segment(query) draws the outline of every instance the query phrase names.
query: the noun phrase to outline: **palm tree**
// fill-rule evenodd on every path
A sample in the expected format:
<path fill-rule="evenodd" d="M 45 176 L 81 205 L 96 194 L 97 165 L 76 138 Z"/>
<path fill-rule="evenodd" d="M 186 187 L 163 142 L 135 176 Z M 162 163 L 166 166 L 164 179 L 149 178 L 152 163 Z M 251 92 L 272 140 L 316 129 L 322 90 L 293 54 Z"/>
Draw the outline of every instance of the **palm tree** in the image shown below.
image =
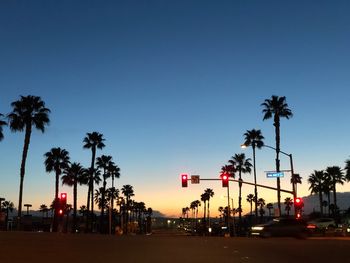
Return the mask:
<path fill-rule="evenodd" d="M 206 193 L 202 193 L 204 194 L 201 194 L 201 200 L 204 204 L 203 219 L 204 222 L 206 219 L 206 203 L 208 199 L 208 197 Z"/>
<path fill-rule="evenodd" d="M 293 189 L 296 194 L 297 192 L 297 184 L 302 184 L 302 178 L 299 174 L 295 174 L 295 173 L 291 175 L 291 179 L 290 181 L 294 188 L 295 189 Z"/>
<path fill-rule="evenodd" d="M 40 97 L 34 96 L 21 96 L 20 100 L 12 102 L 11 105 L 13 107 L 13 111 L 8 114 L 9 123 L 11 131 L 16 132 L 25 130 L 25 136 L 21 162 L 20 175 L 19 203 L 18 206 L 18 219 L 21 220 L 22 210 L 23 183 L 25 174 L 25 166 L 29 147 L 32 130 L 32 126 L 44 133 L 45 129 L 45 126 L 50 123 L 49 116 L 50 110 L 45 107 L 45 103 L 41 99 Z M 20 221 L 17 227 L 20 228 Z"/>
<path fill-rule="evenodd" d="M 318 170 L 313 170 L 315 171 L 311 174 L 310 175 L 308 179 L 308 183 L 310 184 L 309 190 L 311 190 L 311 194 L 317 194 L 319 195 L 319 199 L 320 209 L 321 215 L 323 215 L 323 193 L 324 185 L 325 175 L 323 170 L 317 171 Z"/>
<path fill-rule="evenodd" d="M 85 216 L 87 212 L 87 207 L 85 205 L 81 205 L 83 206 L 80 206 L 79 213 L 80 214 L 83 216 Z"/>
<path fill-rule="evenodd" d="M 343 185 L 346 179 L 346 178 L 341 169 L 339 166 L 333 166 L 331 167 L 327 167 L 326 172 L 332 179 L 332 184 L 333 190 L 332 188 L 333 193 L 333 197 L 335 209 L 336 213 L 338 210 L 337 202 L 336 189 L 336 184 L 340 184 Z"/>
<path fill-rule="evenodd" d="M 9 201 L 7 201 L 5 200 L 2 204 L 3 208 L 6 212 L 6 218 L 5 223 L 7 228 L 9 217 L 9 212 L 11 212 L 12 214 L 14 207 L 14 206 L 13 202 Z"/>
<path fill-rule="evenodd" d="M 207 216 L 209 224 L 210 227 L 210 207 L 209 209 L 210 205 L 210 198 L 214 196 L 214 194 L 213 189 L 208 188 L 206 189 L 205 189 L 204 193 L 206 193 L 207 197 L 208 204 L 207 209 Z"/>
<path fill-rule="evenodd" d="M 243 153 L 239 154 L 235 154 L 229 161 L 229 163 L 235 167 L 235 168 L 239 173 L 239 205 L 238 209 L 239 215 L 239 222 L 241 222 L 242 206 L 242 198 L 241 193 L 242 183 L 242 179 L 241 177 L 242 173 L 251 173 L 251 170 L 252 164 L 250 163 L 251 159 L 249 158 L 246 159 L 245 154 Z"/>
<path fill-rule="evenodd" d="M 269 212 L 269 216 L 270 218 L 272 214 L 271 211 L 273 208 L 273 204 L 272 203 L 268 203 L 267 205 L 266 203 L 266 208 L 267 208 Z"/>
<path fill-rule="evenodd" d="M 258 195 L 257 188 L 256 183 L 257 185 L 256 172 L 256 156 L 255 149 L 261 149 L 264 145 L 263 138 L 264 140 L 263 134 L 262 136 L 261 130 L 257 130 L 253 129 L 251 130 L 247 130 L 245 134 L 244 133 L 245 139 L 244 145 L 247 146 L 251 146 L 253 150 L 253 163 L 254 171 L 253 169 L 254 177 L 254 181 L 255 187 L 254 185 L 255 203 L 255 213 L 256 219 L 258 216 L 258 210 L 257 203 Z"/>
<path fill-rule="evenodd" d="M 112 156 L 110 156 L 102 155 L 102 156 L 97 158 L 96 160 L 96 164 L 99 169 L 102 169 L 103 183 L 101 196 L 102 200 L 102 204 L 106 204 L 105 203 L 105 194 L 107 182 L 106 181 L 107 178 L 110 177 L 109 168 L 115 164 L 112 161 Z M 101 232 L 102 232 L 104 228 L 103 225 L 104 211 L 105 207 L 104 205 L 101 207 L 100 224 L 101 228 Z"/>
<path fill-rule="evenodd" d="M 43 213 L 42 217 L 44 218 L 44 214 L 46 213 L 46 217 L 48 217 L 47 212 L 48 214 L 49 209 L 48 208 L 45 204 L 43 204 L 39 207 L 39 211 Z"/>
<path fill-rule="evenodd" d="M 331 203 L 330 199 L 330 195 L 333 188 L 333 185 L 331 176 L 326 172 L 324 172 L 324 179 L 322 185 L 322 191 L 326 194 L 327 198 L 327 201 L 326 201 L 328 208 L 328 216 L 330 216 L 330 207 Z M 325 206 L 324 203 L 323 206 Z"/>
<path fill-rule="evenodd" d="M 108 174 L 109 172 L 111 179 L 112 177 L 112 188 L 113 188 L 115 192 L 116 190 L 118 191 L 120 190 L 115 189 L 114 184 L 114 179 L 116 178 L 120 178 L 120 168 L 118 166 L 111 162 L 108 167 Z M 111 209 L 113 212 L 114 206 L 114 198 L 112 194 L 111 205 Z"/>
<path fill-rule="evenodd" d="M 293 199 L 289 197 L 286 197 L 284 202 L 285 206 L 285 210 L 287 211 L 287 216 L 291 215 L 290 214 L 291 207 L 293 204 Z"/>
<path fill-rule="evenodd" d="M 105 144 L 102 142 L 106 139 L 103 138 L 103 134 L 97 132 L 93 132 L 91 133 L 87 133 L 85 138 L 83 140 L 84 145 L 83 146 L 84 149 L 91 149 L 92 155 L 90 170 L 91 174 L 90 175 L 89 187 L 88 191 L 88 195 L 87 208 L 89 214 L 90 208 L 90 197 L 91 199 L 91 217 L 93 217 L 94 204 L 93 199 L 94 182 L 94 178 L 95 166 L 94 168 L 95 163 L 96 151 L 97 149 L 101 149 L 105 147 Z M 92 225 L 92 220 L 91 223 Z"/>
<path fill-rule="evenodd" d="M 8 123 L 4 121 L 2 120 L 1 120 L 3 116 L 4 115 L 0 113 L 0 141 L 2 141 L 4 137 L 3 132 L 3 126 L 6 126 L 7 124 Z"/>
<path fill-rule="evenodd" d="M 234 178 L 235 176 L 235 170 L 236 172 L 234 165 L 230 164 L 228 165 L 226 165 L 222 166 L 221 171 L 222 174 L 226 174 L 230 177 Z"/>
<path fill-rule="evenodd" d="M 248 194 L 246 200 L 246 201 L 250 203 L 250 214 L 252 214 L 252 204 L 255 199 L 256 199 L 254 195 L 252 194 Z"/>
<path fill-rule="evenodd" d="M 280 118 L 284 118 L 288 119 L 293 116 L 292 111 L 288 108 L 288 104 L 286 102 L 286 97 L 284 96 L 280 97 L 273 95 L 271 99 L 267 99 L 260 105 L 264 108 L 262 112 L 264 115 L 263 120 L 271 119 L 273 116 L 274 122 L 273 124 L 275 128 L 276 153 L 276 172 L 280 172 L 280 163 L 279 159 L 280 147 Z M 279 214 L 281 214 L 281 206 L 280 183 L 280 179 L 281 178 L 277 177 L 277 192 L 278 206 Z"/>
<path fill-rule="evenodd" d="M 349 159 L 345 161 L 346 164 L 345 169 L 346 173 L 345 176 L 347 181 L 350 181 L 350 159 Z"/>
<path fill-rule="evenodd" d="M 265 213 L 264 207 L 265 205 L 265 200 L 263 198 L 259 198 L 257 201 L 258 203 L 260 216 L 261 218 L 261 222 L 263 218 L 263 216 Z"/>
<path fill-rule="evenodd" d="M 64 170 L 62 178 L 62 185 L 74 186 L 73 187 L 73 225 L 72 232 L 75 233 L 77 228 L 77 196 L 78 194 L 77 189 L 78 183 L 82 184 L 86 183 L 86 174 L 88 174 L 88 170 L 83 168 L 80 163 L 76 163 L 74 162 L 68 167 Z"/>
<path fill-rule="evenodd" d="M 58 212 L 58 204 L 59 200 L 58 196 L 59 192 L 59 176 L 61 175 L 63 170 L 69 167 L 69 152 L 64 149 L 62 149 L 58 147 L 59 148 L 52 148 L 48 153 L 47 151 L 44 155 L 45 159 L 44 164 L 45 164 L 46 172 L 55 172 L 56 177 L 55 180 L 55 200 L 56 204 L 55 205 L 54 219 L 53 226 L 53 231 L 55 232 L 57 231 L 57 227 L 58 221 L 57 222 Z"/>
<path fill-rule="evenodd" d="M 130 208 L 130 199 L 133 195 L 134 197 L 134 191 L 132 186 L 130 185 L 123 185 L 123 187 L 121 189 L 122 194 L 125 196 L 126 200 L 126 207 L 128 211 Z M 128 218 L 128 213 L 126 213 L 126 223 L 128 223 L 129 217 Z"/>

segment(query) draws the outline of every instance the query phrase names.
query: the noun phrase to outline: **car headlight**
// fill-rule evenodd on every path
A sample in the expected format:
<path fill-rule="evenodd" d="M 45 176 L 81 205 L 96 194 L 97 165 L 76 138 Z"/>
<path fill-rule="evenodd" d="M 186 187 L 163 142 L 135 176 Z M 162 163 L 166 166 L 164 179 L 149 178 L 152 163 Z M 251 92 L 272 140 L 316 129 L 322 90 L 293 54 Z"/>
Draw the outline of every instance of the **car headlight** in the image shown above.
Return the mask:
<path fill-rule="evenodd" d="M 264 229 L 264 227 L 260 226 L 256 226 L 251 228 L 253 229 L 251 230 L 260 231 Z"/>

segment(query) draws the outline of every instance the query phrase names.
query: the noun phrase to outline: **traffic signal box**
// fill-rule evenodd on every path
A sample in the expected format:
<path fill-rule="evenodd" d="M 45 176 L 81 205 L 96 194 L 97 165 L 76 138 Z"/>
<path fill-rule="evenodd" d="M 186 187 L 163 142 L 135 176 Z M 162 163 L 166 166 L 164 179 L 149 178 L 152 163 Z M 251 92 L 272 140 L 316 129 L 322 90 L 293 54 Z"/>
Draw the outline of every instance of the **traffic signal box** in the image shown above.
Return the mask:
<path fill-rule="evenodd" d="M 296 218 L 299 219 L 301 219 L 302 209 L 304 206 L 304 204 L 302 198 L 298 197 L 296 199 L 295 197 L 294 204 L 296 214 Z"/>
<path fill-rule="evenodd" d="M 186 174 L 182 174 L 181 177 L 182 187 L 188 187 L 188 175 Z"/>
<path fill-rule="evenodd" d="M 229 178 L 228 174 L 224 173 L 221 175 L 222 185 L 222 187 L 228 187 Z"/>
<path fill-rule="evenodd" d="M 64 215 L 67 202 L 67 194 L 65 193 L 61 193 L 60 196 L 58 208 L 58 212 L 57 212 L 59 216 L 63 216 Z"/>

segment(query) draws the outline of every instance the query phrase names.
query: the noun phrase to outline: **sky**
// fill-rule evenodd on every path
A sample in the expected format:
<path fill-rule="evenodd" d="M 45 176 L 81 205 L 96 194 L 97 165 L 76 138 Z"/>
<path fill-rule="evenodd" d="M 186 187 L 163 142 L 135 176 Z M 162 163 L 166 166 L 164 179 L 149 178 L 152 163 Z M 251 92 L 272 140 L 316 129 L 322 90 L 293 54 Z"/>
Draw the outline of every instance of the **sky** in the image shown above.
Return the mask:
<path fill-rule="evenodd" d="M 180 174 L 198 175 L 202 178 L 218 178 L 221 167 L 235 154 L 243 152 L 251 159 L 252 149 L 240 149 L 246 130 L 261 129 L 267 145 L 275 146 L 273 120 L 263 120 L 261 103 L 273 95 L 286 96 L 287 102 L 294 115 L 290 120 L 281 120 L 281 150 L 293 154 L 295 172 L 303 178 L 302 185 L 298 186 L 298 196 L 309 195 L 307 178 L 313 171 L 336 165 L 344 167 L 344 161 L 349 158 L 349 133 L 350 63 L 350 1 L 282 1 L 276 0 L 258 1 L 206 1 L 202 0 L 154 1 L 63 1 L 46 0 L 26 1 L 3 0 L 0 5 L 0 113 L 7 114 L 12 110 L 10 104 L 22 95 L 40 96 L 51 111 L 51 122 L 44 133 L 33 131 L 28 155 L 24 184 L 23 203 L 31 203 L 36 210 L 42 204 L 50 204 L 54 196 L 54 174 L 45 173 L 43 154 L 54 147 L 64 148 L 70 153 L 71 161 L 79 162 L 87 168 L 90 164 L 91 152 L 82 148 L 86 132 L 98 131 L 104 135 L 106 147 L 96 155 L 111 155 L 121 170 L 121 177 L 116 182 L 116 188 L 129 183 L 134 187 L 135 199 L 168 216 L 181 216 L 181 208 L 200 198 L 205 188 L 212 188 L 215 194 L 211 201 L 212 216 L 216 214 L 219 206 L 226 206 L 226 189 L 222 188 L 220 181 L 203 181 L 198 185 L 181 188 Z M 5 138 L 0 143 L 0 196 L 18 204 L 19 171 L 24 138 L 24 133 L 12 133 L 5 127 Z M 265 171 L 274 170 L 274 151 L 265 147 L 257 152 L 257 182 L 274 187 L 277 180 L 266 178 Z M 276 192 L 259 188 L 259 196 L 270 202 L 276 202 Z M 249 204 L 244 200 L 247 194 L 253 193 L 253 187 L 243 186 L 243 213 L 249 212 Z M 87 187 L 81 186 L 78 193 L 78 205 L 85 204 Z M 238 198 L 238 185 L 231 184 L 230 191 L 236 208 Z M 291 189 L 289 173 L 281 181 L 283 189 Z M 281 155 L 281 169 L 290 169 L 288 157 Z M 68 193 L 68 201 L 72 200 L 72 189 L 65 186 L 59 190 Z M 350 191 L 350 183 L 338 187 L 339 192 Z M 245 174 L 242 179 L 252 183 L 253 175 Z"/>

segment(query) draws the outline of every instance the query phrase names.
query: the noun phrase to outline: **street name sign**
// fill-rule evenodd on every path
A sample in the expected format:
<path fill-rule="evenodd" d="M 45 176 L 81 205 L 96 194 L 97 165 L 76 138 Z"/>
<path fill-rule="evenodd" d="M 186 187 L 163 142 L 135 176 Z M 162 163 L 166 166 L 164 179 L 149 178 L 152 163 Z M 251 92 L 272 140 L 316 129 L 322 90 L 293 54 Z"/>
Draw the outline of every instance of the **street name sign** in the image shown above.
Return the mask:
<path fill-rule="evenodd" d="M 282 172 L 267 172 L 266 174 L 267 178 L 277 178 L 284 177 L 284 173 Z"/>
<path fill-rule="evenodd" d="M 200 182 L 200 176 L 198 175 L 191 175 L 191 184 L 199 184 Z"/>

